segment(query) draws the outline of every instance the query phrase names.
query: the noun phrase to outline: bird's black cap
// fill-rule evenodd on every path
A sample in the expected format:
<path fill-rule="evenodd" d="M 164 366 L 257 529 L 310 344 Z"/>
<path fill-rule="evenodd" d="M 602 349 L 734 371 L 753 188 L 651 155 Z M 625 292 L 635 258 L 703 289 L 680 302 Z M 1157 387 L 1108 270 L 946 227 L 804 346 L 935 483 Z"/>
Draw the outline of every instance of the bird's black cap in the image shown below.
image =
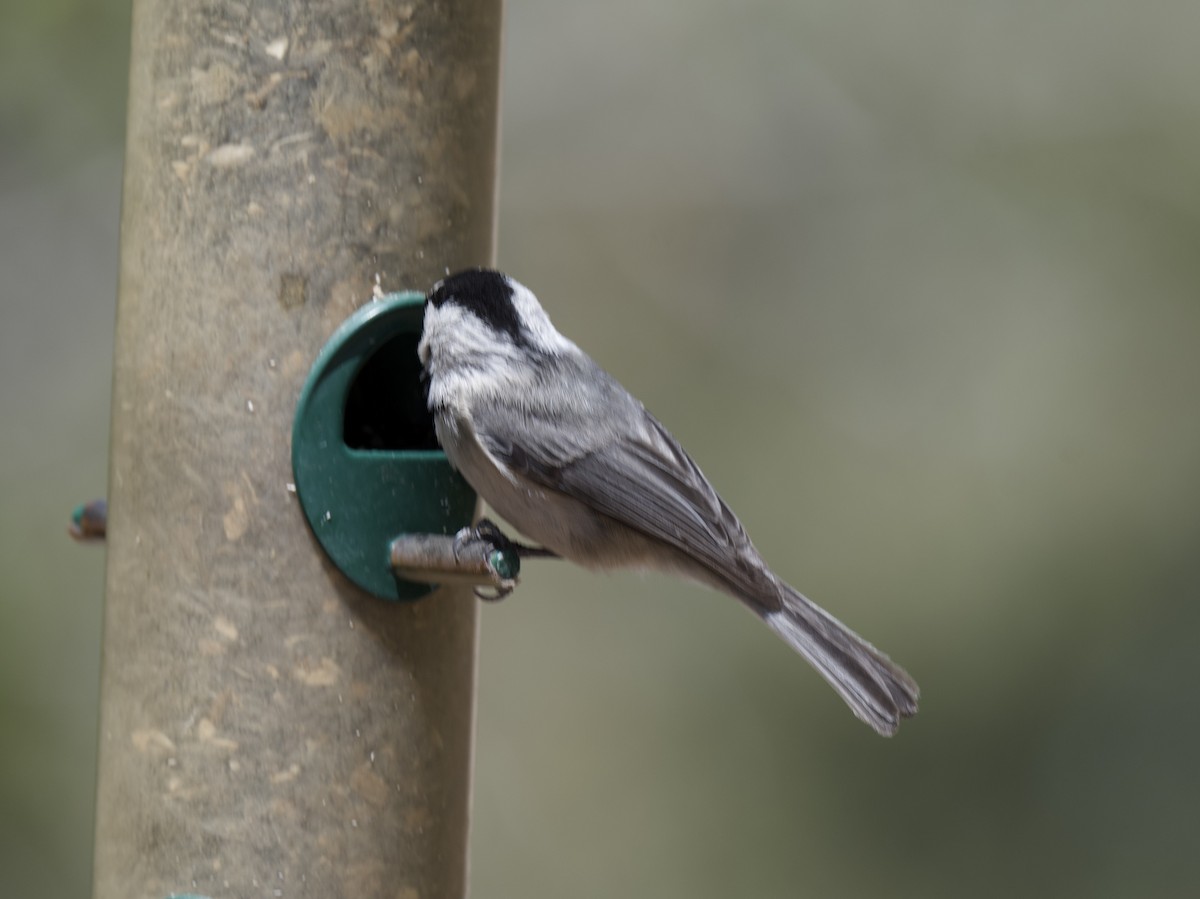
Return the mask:
<path fill-rule="evenodd" d="M 427 296 L 427 302 L 437 309 L 449 301 L 471 313 L 498 332 L 506 333 L 517 343 L 522 338 L 520 317 L 513 303 L 513 289 L 510 280 L 502 272 L 481 268 L 472 268 L 455 273 L 438 282 Z"/>

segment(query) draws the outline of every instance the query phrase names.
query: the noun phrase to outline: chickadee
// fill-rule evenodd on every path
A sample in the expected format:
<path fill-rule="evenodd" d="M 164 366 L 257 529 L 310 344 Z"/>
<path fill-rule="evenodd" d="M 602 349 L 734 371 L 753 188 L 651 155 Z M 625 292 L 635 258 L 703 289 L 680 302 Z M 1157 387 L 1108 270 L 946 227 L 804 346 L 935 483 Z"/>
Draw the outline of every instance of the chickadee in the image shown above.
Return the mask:
<path fill-rule="evenodd" d="M 741 601 L 816 669 L 860 718 L 883 736 L 894 735 L 902 719 L 916 714 L 919 689 L 915 681 L 889 658 L 771 573 L 735 516 L 682 447 L 637 399 L 553 326 L 531 291 L 500 272 L 471 268 L 438 282 L 426 298 L 419 355 L 428 379 L 428 399 L 439 441 L 451 463 L 493 508 L 521 532 L 561 556 L 594 570 L 624 567 L 669 571 L 702 582 Z"/>

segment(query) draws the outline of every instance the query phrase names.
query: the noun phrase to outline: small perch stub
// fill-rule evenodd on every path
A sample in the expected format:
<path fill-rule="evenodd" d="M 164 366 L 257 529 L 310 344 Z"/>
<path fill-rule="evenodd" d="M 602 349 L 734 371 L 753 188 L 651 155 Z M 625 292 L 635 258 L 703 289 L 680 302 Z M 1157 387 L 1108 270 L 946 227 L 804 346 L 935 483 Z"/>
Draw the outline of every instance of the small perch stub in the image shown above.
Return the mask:
<path fill-rule="evenodd" d="M 551 551 L 518 543 L 505 536 L 496 525 L 484 518 L 476 527 L 462 529 L 453 536 L 423 533 L 402 535 L 391 542 L 389 555 L 391 567 L 397 576 L 406 580 L 423 583 L 467 585 L 476 587 L 476 594 L 485 599 L 502 599 L 513 591 L 517 583 L 522 557 L 554 557 Z M 480 587 L 491 587 L 495 593 L 482 593 Z"/>
<path fill-rule="evenodd" d="M 107 502 L 104 498 L 82 504 L 75 509 L 72 515 L 68 530 L 71 537 L 80 542 L 103 541 L 106 537 L 107 515 Z"/>

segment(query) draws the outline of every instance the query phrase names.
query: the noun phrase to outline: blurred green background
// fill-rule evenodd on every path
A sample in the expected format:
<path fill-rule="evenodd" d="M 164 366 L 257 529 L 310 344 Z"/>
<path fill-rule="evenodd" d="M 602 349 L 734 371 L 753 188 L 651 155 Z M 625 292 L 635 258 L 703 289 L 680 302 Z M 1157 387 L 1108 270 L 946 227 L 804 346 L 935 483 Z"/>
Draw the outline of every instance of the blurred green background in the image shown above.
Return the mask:
<path fill-rule="evenodd" d="M 800 660 L 732 601 L 658 577 L 594 576 L 555 563 L 536 566 L 515 598 L 483 611 L 472 891 L 473 897 L 1193 896 L 1200 881 L 1200 698 L 1200 52 L 1200 5 L 1172 3 L 1018 2 L 513 2 L 507 7 L 499 263 L 538 292 L 554 319 L 663 418 L 718 485 L 778 572 L 904 663 L 923 685 L 922 713 L 891 742 L 874 737 Z M 73 546 L 64 530 L 72 506 L 104 492 L 129 10 L 121 0 L 43 0 L 0 6 L 0 896 L 86 897 L 89 889 L 103 550 Z"/>

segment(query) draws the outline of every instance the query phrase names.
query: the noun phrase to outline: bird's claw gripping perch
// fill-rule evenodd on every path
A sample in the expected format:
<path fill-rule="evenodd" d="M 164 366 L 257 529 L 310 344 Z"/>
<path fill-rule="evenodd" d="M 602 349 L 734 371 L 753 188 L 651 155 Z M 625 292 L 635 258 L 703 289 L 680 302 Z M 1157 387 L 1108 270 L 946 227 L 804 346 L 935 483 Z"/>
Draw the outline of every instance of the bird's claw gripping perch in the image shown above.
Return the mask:
<path fill-rule="evenodd" d="M 453 536 L 430 534 L 406 534 L 394 539 L 390 549 L 390 562 L 395 573 L 406 580 L 442 584 L 460 584 L 473 586 L 476 596 L 487 601 L 498 601 L 512 593 L 517 583 L 521 559 L 525 557 L 549 557 L 555 555 L 551 551 L 524 545 L 510 539 L 490 520 L 482 519 L 476 526 L 462 529 Z"/>

